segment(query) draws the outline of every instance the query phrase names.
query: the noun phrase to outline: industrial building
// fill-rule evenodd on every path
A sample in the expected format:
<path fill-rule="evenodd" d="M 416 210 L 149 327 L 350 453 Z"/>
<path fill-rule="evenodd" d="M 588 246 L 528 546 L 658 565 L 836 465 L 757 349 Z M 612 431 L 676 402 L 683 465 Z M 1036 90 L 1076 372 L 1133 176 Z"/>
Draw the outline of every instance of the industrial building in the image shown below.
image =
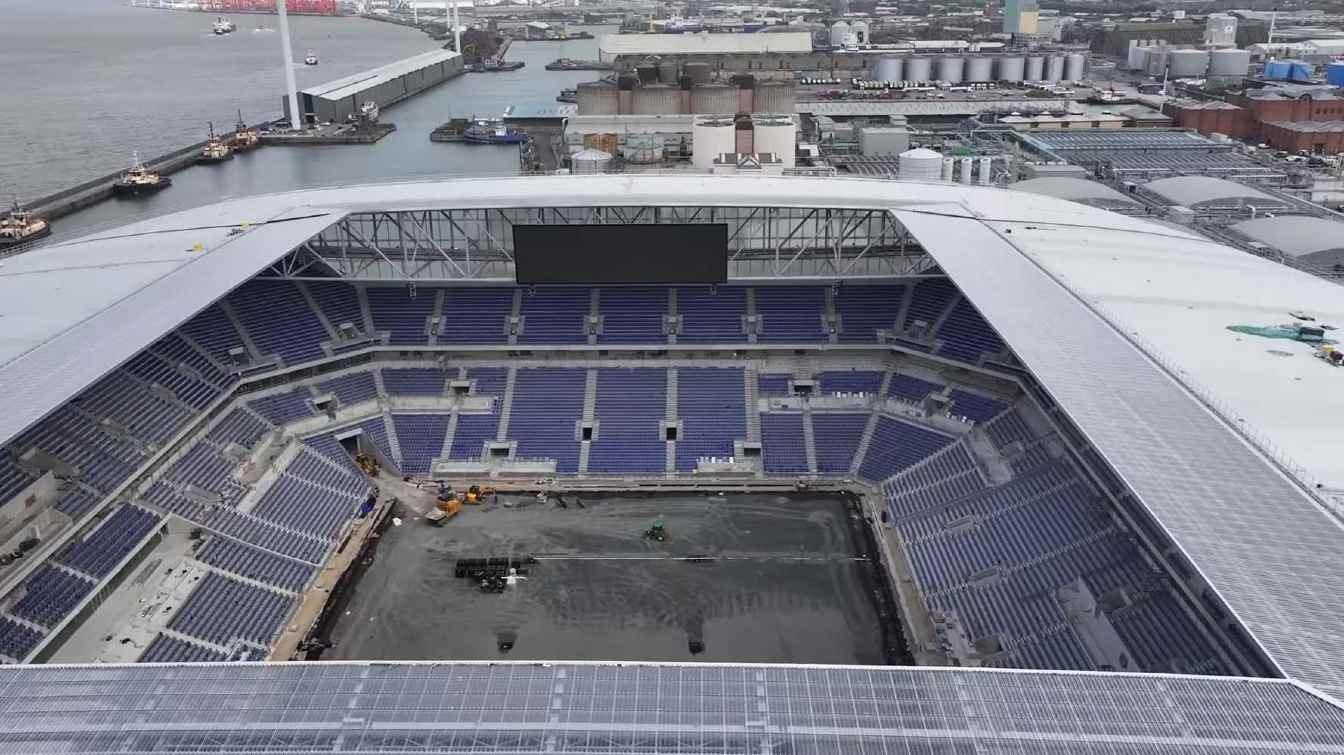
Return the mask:
<path fill-rule="evenodd" d="M 357 113 L 363 103 L 371 101 L 380 107 L 385 107 L 462 74 L 464 69 L 462 58 L 458 53 L 439 49 L 299 91 L 300 106 L 306 119 L 322 122 L 340 122 Z M 290 118 L 288 97 L 282 97 L 286 119 Z"/>
<path fill-rule="evenodd" d="M 1306 152 L 1314 154 L 1337 154 L 1344 153 L 1344 115 L 1340 120 L 1324 121 L 1273 121 L 1262 123 L 1261 133 L 1266 142 L 1278 149 L 1296 152 Z"/>
<path fill-rule="evenodd" d="M 1344 224 L 1338 216 L 1328 218 L 1297 215 L 1281 215 L 1270 217 L 1258 217 L 1228 226 L 1230 230 L 1246 238 L 1248 242 L 1261 245 L 1284 255 L 1300 266 L 1340 272 L 1344 270 Z"/>
<path fill-rule="evenodd" d="M 1193 129 L 1205 134 L 1220 133 L 1236 138 L 1262 140 L 1279 149 L 1337 152 L 1337 141 L 1329 135 L 1335 131 L 1330 123 L 1344 121 L 1344 97 L 1338 89 L 1330 86 L 1278 82 L 1254 88 L 1249 87 L 1225 95 L 1225 101 L 1215 102 L 1176 101 L 1169 104 L 1168 109 L 1176 125 Z M 1315 144 L 1322 144 L 1320 151 L 1316 149 Z"/>
<path fill-rule="evenodd" d="M 1279 185 L 1287 179 L 1286 174 L 1257 162 L 1239 152 L 1236 145 L 1227 141 L 1214 141 L 1187 130 L 1153 128 L 1149 129 L 1100 129 L 1078 132 L 1067 130 L 1052 130 L 1012 133 L 1021 146 L 1026 161 L 1047 164 L 1067 163 L 1120 180 L 1142 181 L 1172 176 L 1201 175 L 1237 178 Z"/>
<path fill-rule="evenodd" d="M 763 32 L 742 34 L 726 33 L 664 34 L 602 34 L 599 43 L 599 60 L 615 63 L 621 56 L 638 55 L 721 55 L 810 53 L 812 49 L 812 35 L 807 32 Z"/>

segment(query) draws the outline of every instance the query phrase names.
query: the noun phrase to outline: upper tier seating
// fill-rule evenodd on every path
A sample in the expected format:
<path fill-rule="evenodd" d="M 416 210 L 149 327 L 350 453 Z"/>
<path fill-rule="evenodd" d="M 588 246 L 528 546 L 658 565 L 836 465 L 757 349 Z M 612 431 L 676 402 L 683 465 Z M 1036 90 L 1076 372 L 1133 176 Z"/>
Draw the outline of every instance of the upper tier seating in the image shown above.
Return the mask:
<path fill-rule="evenodd" d="M 231 293 L 226 300 L 262 355 L 279 354 L 288 365 L 320 358 L 324 355 L 318 344 L 331 338 L 308 302 L 292 281 L 255 279 Z"/>
<path fill-rule="evenodd" d="M 518 369 L 508 432 L 508 436 L 518 442 L 517 455 L 523 458 L 554 458 L 560 473 L 574 473 L 578 470 L 579 444 L 576 438 L 576 422 L 582 418 L 587 370 L 560 368 Z"/>

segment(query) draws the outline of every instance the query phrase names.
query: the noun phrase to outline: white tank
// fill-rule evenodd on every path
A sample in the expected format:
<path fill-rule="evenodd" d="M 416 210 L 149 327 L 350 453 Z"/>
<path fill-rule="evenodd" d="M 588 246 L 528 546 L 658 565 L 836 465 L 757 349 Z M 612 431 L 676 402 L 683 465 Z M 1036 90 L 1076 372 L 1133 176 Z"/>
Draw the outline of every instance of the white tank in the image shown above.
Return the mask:
<path fill-rule="evenodd" d="M 700 84 L 691 88 L 691 113 L 696 114 L 712 114 L 732 115 L 738 111 L 738 92 L 736 88 L 727 84 L 717 83 Z"/>
<path fill-rule="evenodd" d="M 1136 45 L 1129 49 L 1127 59 L 1127 70 L 1136 71 L 1141 71 L 1145 70 L 1149 51 L 1148 47 Z"/>
<path fill-rule="evenodd" d="M 611 154 L 600 150 L 590 149 L 584 149 L 571 156 L 574 174 L 589 174 L 606 172 L 612 158 Z"/>
<path fill-rule="evenodd" d="M 1064 79 L 1068 81 L 1078 81 L 1084 79 L 1086 67 L 1086 55 L 1079 53 L 1069 53 L 1065 58 Z"/>
<path fill-rule="evenodd" d="M 1065 59 L 1063 55 L 1051 55 L 1046 60 L 1046 67 L 1044 80 L 1051 82 L 1058 82 L 1062 81 L 1064 77 Z"/>
<path fill-rule="evenodd" d="M 1171 78 L 1201 78 L 1205 76 L 1208 69 L 1210 57 L 1209 52 L 1202 50 L 1182 50 L 1172 50 L 1167 57 Z"/>
<path fill-rule="evenodd" d="M 942 159 L 941 172 L 941 180 L 945 182 L 952 182 L 954 173 L 955 159 L 951 157 L 946 157 Z"/>
<path fill-rule="evenodd" d="M 970 57 L 966 62 L 965 69 L 964 81 L 969 82 L 987 82 L 993 80 L 992 75 L 992 68 L 993 62 L 991 58 L 983 56 Z"/>
<path fill-rule="evenodd" d="M 1247 75 L 1250 65 L 1250 52 L 1246 50 L 1232 49 L 1221 49 L 1211 52 L 1208 76 L 1213 77 L 1243 77 Z"/>
<path fill-rule="evenodd" d="M 1169 53 L 1167 49 L 1159 47 L 1150 48 L 1146 61 L 1145 72 L 1151 76 L 1162 77 L 1165 72 Z"/>
<path fill-rule="evenodd" d="M 1044 58 L 1040 56 L 1031 56 L 1026 59 L 1025 80 L 1034 82 L 1044 80 Z"/>
<path fill-rule="evenodd" d="M 773 153 L 781 159 L 784 168 L 790 169 L 795 167 L 796 145 L 796 124 L 790 116 L 757 116 L 752 119 L 754 135 L 754 150 L 758 153 Z"/>
<path fill-rule="evenodd" d="M 838 21 L 831 26 L 830 33 L 830 42 L 831 46 L 836 48 L 844 46 L 846 38 L 851 32 L 851 26 L 846 22 L 842 21 Z"/>
<path fill-rule="evenodd" d="M 971 184 L 973 171 L 974 158 L 970 157 L 962 157 L 960 160 L 960 183 L 965 184 Z"/>
<path fill-rule="evenodd" d="M 694 119 L 692 126 L 692 164 L 696 169 L 706 172 L 712 170 L 714 161 L 720 154 L 736 152 L 736 138 L 733 118 L 729 116 L 699 116 Z"/>
<path fill-rule="evenodd" d="M 932 79 L 931 65 L 931 59 L 927 57 L 912 57 L 906 60 L 904 76 L 905 79 L 918 84 L 926 83 Z"/>
<path fill-rule="evenodd" d="M 636 134 L 627 137 L 621 149 L 622 156 L 626 162 L 637 164 L 653 164 L 662 162 L 664 155 L 664 144 L 661 137 L 645 134 Z"/>
<path fill-rule="evenodd" d="M 921 181 L 938 181 L 940 176 L 943 158 L 939 153 L 925 148 L 916 148 L 900 154 L 898 158 L 899 170 L 899 176 L 900 180 Z"/>
<path fill-rule="evenodd" d="M 997 80 L 1014 83 L 1018 83 L 1023 81 L 1025 77 L 1025 60 L 1024 56 L 1010 55 L 999 58 L 998 65 Z"/>
<path fill-rule="evenodd" d="M 901 80 L 903 76 L 903 60 L 897 56 L 883 55 L 877 62 L 873 68 L 871 75 L 872 80 L 882 82 L 893 82 Z"/>
<path fill-rule="evenodd" d="M 993 173 L 993 158 L 988 156 L 983 156 L 979 158 L 979 183 L 982 185 L 990 185 Z"/>
<path fill-rule="evenodd" d="M 951 84 L 958 84 L 962 82 L 964 77 L 965 59 L 959 55 L 944 56 L 938 60 L 936 80 L 945 81 Z"/>
<path fill-rule="evenodd" d="M 1237 18 L 1228 14 L 1214 13 L 1207 17 L 1204 38 L 1205 44 L 1214 47 L 1236 47 Z"/>
<path fill-rule="evenodd" d="M 857 21 L 850 26 L 850 33 L 854 35 L 855 43 L 861 45 L 865 45 L 869 43 L 869 26 L 867 22 L 863 21 Z"/>

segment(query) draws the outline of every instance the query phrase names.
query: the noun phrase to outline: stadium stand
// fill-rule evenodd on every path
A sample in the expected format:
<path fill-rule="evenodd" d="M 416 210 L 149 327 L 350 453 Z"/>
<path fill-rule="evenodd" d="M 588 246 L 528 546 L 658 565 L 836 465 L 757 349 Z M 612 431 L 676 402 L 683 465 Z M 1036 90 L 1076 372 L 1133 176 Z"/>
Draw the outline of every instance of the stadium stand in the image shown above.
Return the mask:
<path fill-rule="evenodd" d="M 733 455 L 735 441 L 745 437 L 744 372 L 741 368 L 678 368 L 678 415 L 683 424 L 683 430 L 676 443 L 676 467 L 680 472 L 696 469 L 698 459 L 706 457 L 724 458 Z"/>
<path fill-rule="evenodd" d="M 825 310 L 824 289 L 819 287 L 781 286 L 755 287 L 755 310 L 762 320 L 757 340 L 764 343 L 821 343 L 828 340 L 822 316 Z"/>
<path fill-rule="evenodd" d="M 834 304 L 840 319 L 839 341 L 843 343 L 876 343 L 878 331 L 889 331 L 895 328 L 901 305 L 906 293 L 906 286 L 874 285 L 845 285 L 838 288 Z"/>
<path fill-rule="evenodd" d="M 308 582 L 315 570 L 313 565 L 265 551 L 227 537 L 213 536 L 196 552 L 196 558 L 202 562 L 226 572 L 252 580 L 266 583 L 288 592 L 298 592 Z"/>
<path fill-rule="evenodd" d="M 659 368 L 598 369 L 595 417 L 598 423 L 597 438 L 591 445 L 587 471 L 598 473 L 639 472 L 661 470 L 665 465 L 666 442 L 661 433 L 661 423 L 665 417 L 667 370 Z"/>
<path fill-rule="evenodd" d="M 561 473 L 575 473 L 578 467 L 579 446 L 576 436 L 576 422 L 582 418 L 587 370 L 563 368 L 518 369 L 510 423 L 508 429 L 509 438 L 518 441 L 518 456 L 529 458 L 554 458 Z"/>
<path fill-rule="evenodd" d="M 822 413 L 812 412 L 811 417 L 813 428 L 816 460 L 818 473 L 828 475 L 847 475 L 857 451 L 863 433 L 869 421 L 870 414 L 840 413 Z"/>
<path fill-rule="evenodd" d="M 372 374 L 367 372 L 356 372 L 319 383 L 318 387 L 320 391 L 333 393 L 343 405 L 354 404 L 362 401 L 376 399 L 378 394 L 377 387 Z"/>
<path fill-rule="evenodd" d="M 278 592 L 258 587 L 227 577 L 211 571 L 199 582 L 168 624 L 169 630 L 226 648 L 240 639 L 263 647 L 268 646 L 281 627 L 288 612 L 291 600 Z"/>
<path fill-rule="evenodd" d="M 311 307 L 292 281 L 258 279 L 249 282 L 230 294 L 226 300 L 262 354 L 277 353 L 288 365 L 323 357 L 319 344 L 329 338 L 328 333 Z"/>
<path fill-rule="evenodd" d="M 540 288 L 523 294 L 521 312 L 523 319 L 523 331 L 517 341 L 527 344 L 578 344 L 587 342 L 585 323 L 590 309 L 591 290 L 583 287 L 561 287 L 557 288 Z"/>
<path fill-rule="evenodd" d="M 772 412 L 761 414 L 761 430 L 763 463 L 766 471 L 772 473 L 795 473 L 808 471 L 807 455 L 803 427 L 803 416 L 799 413 L 789 413 Z"/>
<path fill-rule="evenodd" d="M 54 557 L 55 561 L 94 579 L 105 577 L 151 531 L 158 525 L 161 519 L 158 515 L 136 506 L 126 505 L 117 508 L 91 535 L 72 541 Z"/>
<path fill-rule="evenodd" d="M 228 660 L 228 655 L 197 643 L 159 633 L 146 649 L 139 660 L 146 663 L 193 662 L 223 662 Z"/>
<path fill-rule="evenodd" d="M 450 417 L 443 414 L 428 415 L 420 414 L 392 414 L 392 420 L 402 453 L 401 469 L 404 475 L 428 475 L 432 461 L 440 456 Z"/>
<path fill-rule="evenodd" d="M 598 339 L 598 343 L 629 344 L 666 342 L 663 319 L 667 313 L 669 298 L 667 289 L 655 287 L 622 287 L 618 288 L 604 288 L 599 291 L 599 310 L 603 320 L 603 329 Z"/>

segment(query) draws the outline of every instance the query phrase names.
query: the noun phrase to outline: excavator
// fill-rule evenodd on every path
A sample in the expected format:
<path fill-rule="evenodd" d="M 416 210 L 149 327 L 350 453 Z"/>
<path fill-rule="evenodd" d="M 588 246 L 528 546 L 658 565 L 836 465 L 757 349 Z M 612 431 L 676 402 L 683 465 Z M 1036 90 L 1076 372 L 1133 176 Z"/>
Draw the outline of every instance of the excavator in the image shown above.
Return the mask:
<path fill-rule="evenodd" d="M 380 473 L 379 463 L 372 457 L 362 452 L 355 455 L 355 462 L 365 474 L 371 477 L 378 477 Z"/>

